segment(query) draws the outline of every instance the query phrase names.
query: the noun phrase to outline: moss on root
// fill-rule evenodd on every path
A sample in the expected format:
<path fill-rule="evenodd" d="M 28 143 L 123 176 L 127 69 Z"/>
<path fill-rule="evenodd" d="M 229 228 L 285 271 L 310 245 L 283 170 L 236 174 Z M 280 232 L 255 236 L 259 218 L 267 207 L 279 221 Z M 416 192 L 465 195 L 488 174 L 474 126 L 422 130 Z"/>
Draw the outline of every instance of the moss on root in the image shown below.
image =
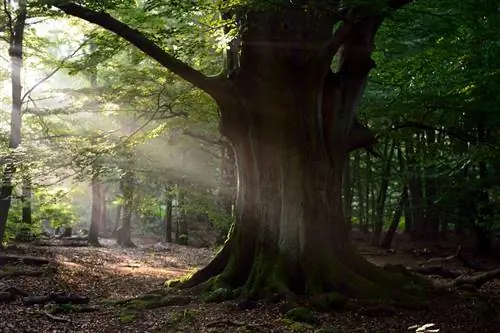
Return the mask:
<path fill-rule="evenodd" d="M 188 277 L 167 283 L 169 287 L 194 288 L 194 291 L 203 294 L 205 298 L 216 302 L 236 298 L 268 299 L 285 298 L 292 298 L 296 295 L 305 295 L 313 298 L 319 295 L 337 295 L 323 300 L 323 304 L 318 307 L 340 309 L 344 303 L 341 297 L 362 299 L 391 300 L 403 304 L 422 304 L 426 297 L 426 282 L 403 269 L 382 269 L 368 262 L 353 249 L 351 253 L 349 246 L 339 252 L 331 252 L 329 257 L 316 258 L 311 262 L 310 257 L 304 257 L 301 264 L 287 259 L 276 246 L 267 246 L 261 245 L 249 254 L 240 247 L 233 249 L 228 245 L 223 248 L 208 266 Z"/>
<path fill-rule="evenodd" d="M 150 309 L 162 307 L 173 306 L 184 306 L 189 304 L 193 301 L 192 297 L 180 295 L 176 295 L 166 296 L 163 294 L 146 294 L 136 298 L 124 300 L 116 301 L 104 301 L 104 303 L 117 306 L 135 310 Z"/>

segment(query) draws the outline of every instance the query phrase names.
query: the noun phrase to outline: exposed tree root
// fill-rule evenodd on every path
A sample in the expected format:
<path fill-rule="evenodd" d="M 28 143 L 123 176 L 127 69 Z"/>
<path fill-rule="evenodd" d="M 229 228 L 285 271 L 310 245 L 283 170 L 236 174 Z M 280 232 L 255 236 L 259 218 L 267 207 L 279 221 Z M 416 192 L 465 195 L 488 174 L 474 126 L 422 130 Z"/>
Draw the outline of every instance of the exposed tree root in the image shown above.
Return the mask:
<path fill-rule="evenodd" d="M 9 277 L 29 276 L 32 277 L 38 277 L 48 273 L 47 271 L 34 271 L 14 270 L 10 270 L 8 271 L 0 271 L 0 278 Z"/>
<path fill-rule="evenodd" d="M 232 248 L 231 243 L 230 245 L 229 240 L 216 255 L 208 265 L 194 273 L 191 277 L 180 285 L 181 288 L 192 288 L 196 286 L 206 282 L 210 279 L 222 273 L 226 266 L 228 265 Z"/>
<path fill-rule="evenodd" d="M 410 269 L 413 272 L 424 275 L 436 275 L 445 278 L 453 279 L 453 280 L 441 286 L 451 288 L 463 285 L 472 285 L 478 289 L 487 282 L 500 277 L 500 268 L 489 270 L 479 264 L 469 260 L 463 255 L 463 251 L 461 246 L 459 246 L 455 254 L 446 257 L 432 258 L 426 261 L 429 263 L 434 262 L 439 262 L 442 264 L 455 260 L 461 263 L 466 268 L 476 271 L 476 273 L 470 274 L 464 274 L 446 269 L 441 266 L 435 266 L 414 268 Z"/>
<path fill-rule="evenodd" d="M 424 288 L 419 288 L 417 295 L 404 284 L 410 285 L 422 280 L 410 274 L 406 275 L 395 272 L 388 272 L 370 264 L 362 258 L 356 259 L 357 253 L 349 254 L 345 260 L 335 259 L 324 261 L 322 265 L 309 266 L 289 264 L 277 249 L 265 249 L 261 247 L 243 260 L 242 256 L 232 250 L 231 244 L 226 244 L 213 260 L 204 268 L 197 272 L 181 284 L 181 288 L 190 288 L 201 285 L 207 290 L 215 291 L 224 288 L 234 290 L 236 294 L 228 293 L 227 295 L 246 298 L 282 299 L 283 298 L 292 299 L 297 295 L 311 296 L 332 293 L 354 298 L 390 299 L 405 303 L 413 303 L 418 302 Z"/>
<path fill-rule="evenodd" d="M 456 287 L 462 285 L 472 285 L 478 289 L 482 287 L 486 283 L 492 280 L 500 278 L 500 268 L 492 270 L 485 272 L 478 273 L 471 275 L 462 275 L 458 277 L 445 286 L 452 287 Z"/>

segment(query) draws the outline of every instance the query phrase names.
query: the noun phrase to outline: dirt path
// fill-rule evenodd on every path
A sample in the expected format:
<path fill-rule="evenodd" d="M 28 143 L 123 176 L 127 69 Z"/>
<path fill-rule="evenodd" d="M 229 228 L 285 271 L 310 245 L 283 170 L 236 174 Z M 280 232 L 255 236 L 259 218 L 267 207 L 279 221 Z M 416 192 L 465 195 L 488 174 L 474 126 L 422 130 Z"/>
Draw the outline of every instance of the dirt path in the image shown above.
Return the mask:
<path fill-rule="evenodd" d="M 499 332 L 499 313 L 485 302 L 467 301 L 452 295 L 431 300 L 430 310 L 421 311 L 396 309 L 392 307 L 359 305 L 342 312 L 316 314 L 319 322 L 314 326 L 292 322 L 283 318 L 278 305 L 263 304 L 254 310 L 239 310 L 233 301 L 219 304 L 209 304 L 197 301 L 185 306 L 172 306 L 126 313 L 114 304 L 109 304 L 108 300 L 122 300 L 138 296 L 159 288 L 165 280 L 183 275 L 207 263 L 213 254 L 211 250 L 190 248 L 179 246 L 164 246 L 139 242 L 140 247 L 133 249 L 120 249 L 112 241 L 105 241 L 102 248 L 35 247 L 19 249 L 20 254 L 46 257 L 57 262 L 57 273 L 34 277 L 0 277 L 0 285 L 18 288 L 32 295 L 45 295 L 55 292 L 70 292 L 90 298 L 90 305 L 99 310 L 88 313 L 65 313 L 52 318 L 48 316 L 50 308 L 23 305 L 20 299 L 14 302 L 0 305 L 0 332 L 121 332 L 318 332 L 321 327 L 325 332 L 407 332 L 409 326 L 435 323 L 440 332 Z M 369 259 L 378 264 L 390 261 L 394 263 L 405 263 L 405 256 L 375 256 Z"/>

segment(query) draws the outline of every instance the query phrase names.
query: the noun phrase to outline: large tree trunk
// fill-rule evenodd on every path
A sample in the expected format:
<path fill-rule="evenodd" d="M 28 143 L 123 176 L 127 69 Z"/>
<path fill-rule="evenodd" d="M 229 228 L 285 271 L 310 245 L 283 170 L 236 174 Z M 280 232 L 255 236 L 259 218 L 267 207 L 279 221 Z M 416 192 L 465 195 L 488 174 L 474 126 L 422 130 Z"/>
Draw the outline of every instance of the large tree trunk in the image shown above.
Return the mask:
<path fill-rule="evenodd" d="M 222 104 L 221 132 L 233 144 L 238 168 L 237 221 L 228 240 L 221 251 L 209 265 L 195 274 L 183 286 L 192 286 L 208 280 L 228 285 L 253 295 L 275 293 L 286 294 L 290 292 L 311 294 L 334 291 L 351 296 L 366 297 L 387 297 L 401 295 L 396 289 L 404 282 L 364 260 L 350 242 L 343 211 L 342 182 L 346 158 L 353 139 L 351 131 L 355 109 L 364 86 L 367 74 L 372 65 L 370 57 L 373 36 L 378 26 L 378 20 L 368 20 L 355 23 L 344 44 L 339 74 L 327 74 L 326 79 L 309 67 L 318 65 L 310 56 L 312 45 L 321 45 L 330 38 L 331 18 L 309 16 L 300 11 L 284 11 L 277 13 L 248 13 L 251 24 L 243 33 L 241 68 L 233 87 L 235 99 L 234 104 Z M 321 115 L 316 114 L 319 103 Z M 219 274 L 219 279 L 208 279 Z M 302 39 L 306 35 L 308 44 Z"/>
<path fill-rule="evenodd" d="M 30 170 L 26 168 L 23 170 L 22 191 L 22 195 L 21 199 L 22 203 L 22 224 L 32 224 L 32 186 Z"/>
<path fill-rule="evenodd" d="M 347 234 L 342 202 L 342 176 L 347 151 L 362 147 L 369 148 L 377 140 L 360 126 L 355 131 L 355 111 L 365 86 L 368 73 L 374 64 L 370 57 L 375 33 L 383 18 L 383 10 L 377 13 L 376 7 L 363 8 L 362 3 L 346 11 L 346 17 L 332 37 L 333 25 L 340 20 L 332 2 L 332 9 L 304 10 L 302 1 L 284 1 L 264 10 L 252 11 L 251 7 L 244 8 L 242 22 L 239 67 L 223 78 L 208 78 L 163 51 L 145 36 L 104 14 L 88 10 L 71 3 L 55 4 L 64 11 L 96 23 L 119 34 L 161 63 L 214 97 L 221 110 L 221 132 L 233 145 L 238 167 L 238 191 L 236 207 L 237 220 L 225 245 L 213 261 L 185 282 L 183 286 L 192 286 L 208 281 L 226 284 L 252 294 L 300 292 L 311 293 L 334 291 L 348 295 L 364 297 L 397 297 L 407 278 L 385 272 L 364 260 L 352 245 Z M 330 73 L 331 63 L 342 46 L 337 73 Z M 387 5 L 396 9 L 410 0 L 390 0 Z M 318 1 L 317 6 L 329 4 Z"/>

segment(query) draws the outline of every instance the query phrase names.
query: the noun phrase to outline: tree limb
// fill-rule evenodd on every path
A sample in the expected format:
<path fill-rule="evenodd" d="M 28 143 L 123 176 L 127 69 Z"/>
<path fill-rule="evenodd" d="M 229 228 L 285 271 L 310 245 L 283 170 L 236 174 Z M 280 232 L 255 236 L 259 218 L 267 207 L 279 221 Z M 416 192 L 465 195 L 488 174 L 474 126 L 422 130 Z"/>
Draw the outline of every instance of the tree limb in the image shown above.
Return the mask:
<path fill-rule="evenodd" d="M 389 6 L 393 9 L 398 9 L 407 5 L 413 1 L 414 0 L 389 0 Z"/>
<path fill-rule="evenodd" d="M 154 59 L 163 66 L 187 81 L 206 92 L 215 98 L 225 95 L 225 80 L 218 76 L 212 77 L 208 77 L 168 53 L 158 46 L 143 33 L 114 18 L 107 13 L 92 10 L 71 2 L 54 2 L 54 6 L 69 15 L 80 18 L 88 22 L 96 24 L 109 31 L 112 32 L 126 40 Z"/>

